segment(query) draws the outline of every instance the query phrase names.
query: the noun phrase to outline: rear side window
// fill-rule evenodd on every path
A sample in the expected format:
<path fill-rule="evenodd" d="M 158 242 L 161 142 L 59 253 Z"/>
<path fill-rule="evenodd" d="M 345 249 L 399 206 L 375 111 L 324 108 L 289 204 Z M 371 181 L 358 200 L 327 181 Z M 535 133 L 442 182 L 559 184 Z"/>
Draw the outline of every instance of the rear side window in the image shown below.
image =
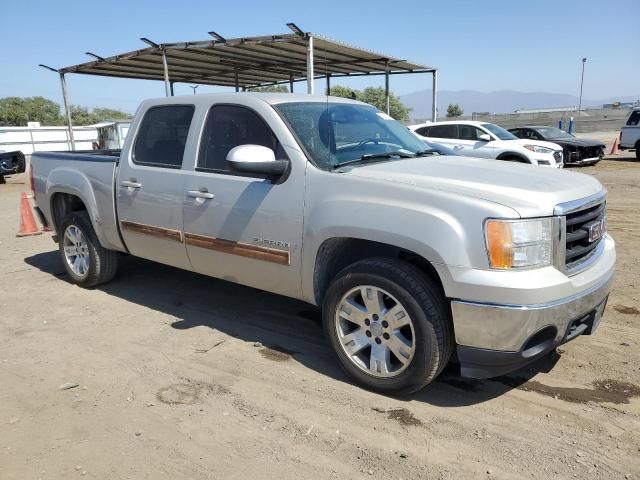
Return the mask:
<path fill-rule="evenodd" d="M 430 127 L 423 127 L 415 130 L 418 135 L 425 136 L 429 136 L 429 133 Z"/>
<path fill-rule="evenodd" d="M 222 173 L 239 174 L 229 170 L 225 159 L 230 150 L 238 146 L 248 144 L 264 146 L 274 151 L 276 159 L 280 160 L 287 159 L 286 153 L 275 135 L 262 118 L 255 112 L 248 108 L 236 105 L 218 105 L 212 107 L 208 114 L 201 142 L 197 168 Z"/>
<path fill-rule="evenodd" d="M 636 126 L 640 124 L 640 110 L 633 111 L 629 118 L 626 125 L 629 126 Z"/>
<path fill-rule="evenodd" d="M 170 168 L 181 168 L 186 142 L 194 111 L 194 105 L 168 105 L 150 108 L 145 114 L 135 141 L 133 153 L 133 162 L 137 164 Z"/>
<path fill-rule="evenodd" d="M 457 130 L 456 125 L 452 125 L 448 124 L 449 125 L 438 125 L 430 127 L 429 134 L 430 137 L 441 138 L 446 138 L 453 139 L 457 138 Z"/>

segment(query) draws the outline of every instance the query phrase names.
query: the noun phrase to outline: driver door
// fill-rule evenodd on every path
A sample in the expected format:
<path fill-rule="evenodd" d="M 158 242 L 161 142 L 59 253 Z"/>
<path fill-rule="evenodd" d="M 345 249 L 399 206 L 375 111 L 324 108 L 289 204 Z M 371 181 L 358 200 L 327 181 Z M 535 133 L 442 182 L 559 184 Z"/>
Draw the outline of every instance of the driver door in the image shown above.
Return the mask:
<path fill-rule="evenodd" d="M 183 204 L 184 233 L 187 252 L 193 271 L 257 288 L 290 296 L 299 296 L 301 291 L 300 277 L 304 179 L 305 172 L 304 165 L 292 163 L 289 173 L 277 183 L 263 175 L 238 173 L 229 169 L 226 160 L 228 152 L 236 146 L 249 144 L 265 146 L 273 150 L 277 159 L 288 159 L 286 151 L 261 114 L 274 116 L 269 121 L 281 121 L 275 112 L 265 104 L 265 112 L 260 112 L 239 104 L 214 104 L 207 114 L 195 168 L 185 178 Z"/>
<path fill-rule="evenodd" d="M 458 124 L 458 130 L 459 144 L 462 148 L 457 152 L 461 155 L 479 158 L 494 158 L 494 149 L 492 140 L 488 142 L 479 139 L 480 135 L 487 133 L 472 125 Z"/>

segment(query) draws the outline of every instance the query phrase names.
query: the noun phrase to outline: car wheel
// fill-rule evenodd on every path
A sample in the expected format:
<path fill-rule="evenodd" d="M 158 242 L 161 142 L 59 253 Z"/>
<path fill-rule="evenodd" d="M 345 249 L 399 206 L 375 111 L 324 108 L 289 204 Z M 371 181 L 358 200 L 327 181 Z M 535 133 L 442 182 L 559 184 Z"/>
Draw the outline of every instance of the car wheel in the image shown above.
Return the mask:
<path fill-rule="evenodd" d="M 408 263 L 393 259 L 380 258 L 360 261 L 340 271 L 329 287 L 323 303 L 323 324 L 326 335 L 343 369 L 365 388 L 388 394 L 409 394 L 426 386 L 439 374 L 449 361 L 453 347 L 453 340 L 449 307 L 439 288 L 421 271 Z"/>
<path fill-rule="evenodd" d="M 87 212 L 71 212 L 62 222 L 60 228 L 59 251 L 65 268 L 73 283 L 86 288 L 91 287 L 110 281 L 116 275 L 119 257 L 118 253 L 104 248 L 100 245 Z"/>
<path fill-rule="evenodd" d="M 636 160 L 639 161 L 640 161 L 640 142 L 637 142 L 635 146 L 635 152 Z"/>

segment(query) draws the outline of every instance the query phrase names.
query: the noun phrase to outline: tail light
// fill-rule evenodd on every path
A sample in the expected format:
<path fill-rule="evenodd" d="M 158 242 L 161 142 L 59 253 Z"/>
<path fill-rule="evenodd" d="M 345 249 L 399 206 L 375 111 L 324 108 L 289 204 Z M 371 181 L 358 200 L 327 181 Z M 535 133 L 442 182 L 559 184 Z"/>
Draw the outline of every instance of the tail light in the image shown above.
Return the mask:
<path fill-rule="evenodd" d="M 35 199 L 35 193 L 34 174 L 34 170 L 32 164 L 29 168 L 29 179 L 30 187 L 32 191 L 33 196 Z"/>

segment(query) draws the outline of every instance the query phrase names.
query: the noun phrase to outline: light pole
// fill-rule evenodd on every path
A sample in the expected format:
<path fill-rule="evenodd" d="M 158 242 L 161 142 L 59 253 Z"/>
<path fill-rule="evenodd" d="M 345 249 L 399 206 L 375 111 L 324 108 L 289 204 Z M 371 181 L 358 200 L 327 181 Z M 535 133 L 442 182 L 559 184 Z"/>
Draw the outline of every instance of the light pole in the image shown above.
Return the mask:
<path fill-rule="evenodd" d="M 193 94 L 195 95 L 196 93 L 196 89 L 200 86 L 198 85 L 192 85 L 189 87 L 193 89 Z"/>
<path fill-rule="evenodd" d="M 582 72 L 581 77 L 580 92 L 579 101 L 578 116 L 580 116 L 582 99 L 583 87 L 584 74 L 585 64 L 588 58 L 584 57 L 582 59 Z"/>

